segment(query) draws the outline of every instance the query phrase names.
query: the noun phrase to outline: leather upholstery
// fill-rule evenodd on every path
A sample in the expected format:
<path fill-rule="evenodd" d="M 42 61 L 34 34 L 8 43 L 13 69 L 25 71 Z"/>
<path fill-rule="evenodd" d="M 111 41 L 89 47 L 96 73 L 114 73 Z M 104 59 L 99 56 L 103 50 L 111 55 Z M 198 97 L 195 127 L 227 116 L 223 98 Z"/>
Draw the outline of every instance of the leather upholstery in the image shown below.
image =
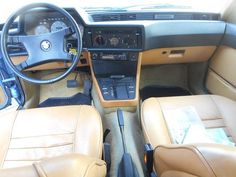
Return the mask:
<path fill-rule="evenodd" d="M 235 177 L 236 171 L 236 151 L 235 147 L 230 147 L 222 145 L 210 144 L 200 144 L 196 145 L 178 145 L 160 146 L 155 149 L 154 160 L 154 166 L 160 177 Z"/>
<path fill-rule="evenodd" d="M 84 155 L 72 154 L 69 154 L 65 155 L 48 159 L 42 161 L 29 166 L 15 168 L 5 169 L 0 170 L 0 176 L 3 177 L 105 177 L 106 173 L 106 165 L 104 161 L 94 158 L 89 157 Z"/>
<path fill-rule="evenodd" d="M 235 117 L 236 113 L 236 102 L 233 101 L 224 97 L 213 95 L 199 95 L 195 96 L 170 97 L 156 98 L 152 98 L 145 100 L 142 106 L 141 120 L 145 139 L 147 143 L 151 143 L 152 146 L 155 147 L 159 145 L 167 145 L 172 143 L 166 124 L 164 116 L 166 112 L 171 110 L 188 106 L 194 107 L 206 128 L 224 128 L 226 133 L 229 138 L 236 142 L 236 127 L 235 129 L 236 121 Z"/>
<path fill-rule="evenodd" d="M 95 158 L 101 158 L 102 152 L 102 135 L 103 137 L 101 119 L 99 114 L 92 106 L 66 106 L 62 107 L 56 107 L 32 109 L 17 111 L 6 114 L 0 117 L 0 168 L 7 168 L 28 165 L 32 164 L 33 162 L 43 160 L 43 159 L 70 153 L 74 152 L 86 155 Z"/>
<path fill-rule="evenodd" d="M 228 136 L 232 141 L 236 142 L 236 121 L 235 117 L 236 113 L 236 102 L 222 96 L 210 95 L 198 95 L 196 96 L 168 97 L 162 98 L 152 98 L 145 100 L 142 106 L 141 121 L 146 142 L 151 144 L 155 148 L 154 155 L 154 168 L 160 177 L 235 177 L 236 171 L 236 148 L 222 145 L 212 144 L 177 145 L 173 143 L 166 124 L 165 117 L 168 111 L 190 106 L 195 109 L 206 129 L 211 128 L 223 128 Z"/>

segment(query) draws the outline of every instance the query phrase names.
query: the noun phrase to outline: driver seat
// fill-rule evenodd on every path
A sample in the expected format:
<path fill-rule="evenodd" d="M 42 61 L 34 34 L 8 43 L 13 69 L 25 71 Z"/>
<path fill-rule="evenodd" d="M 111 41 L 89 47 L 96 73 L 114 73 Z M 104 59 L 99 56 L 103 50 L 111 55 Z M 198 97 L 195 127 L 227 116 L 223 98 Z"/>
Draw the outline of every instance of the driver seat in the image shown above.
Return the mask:
<path fill-rule="evenodd" d="M 102 151 L 102 140 L 103 132 L 101 119 L 99 114 L 93 107 L 84 105 L 80 106 L 68 106 L 58 107 L 42 108 L 23 110 L 5 113 L 0 116 L 0 169 L 18 167 L 31 165 L 46 159 L 59 156 L 74 153 L 90 158 L 99 160 L 97 171 L 101 171 L 98 174 L 102 174 L 101 176 L 105 176 L 106 170 L 105 162 L 101 161 Z M 86 160 L 79 163 L 83 166 L 83 164 L 88 162 Z"/>

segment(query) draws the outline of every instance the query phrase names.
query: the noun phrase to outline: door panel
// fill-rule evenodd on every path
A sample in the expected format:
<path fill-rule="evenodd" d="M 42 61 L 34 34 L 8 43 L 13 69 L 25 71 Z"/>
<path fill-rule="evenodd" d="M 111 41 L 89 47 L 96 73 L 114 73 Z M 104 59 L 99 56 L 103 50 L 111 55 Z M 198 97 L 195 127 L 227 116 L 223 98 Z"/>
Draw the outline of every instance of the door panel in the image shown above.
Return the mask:
<path fill-rule="evenodd" d="M 234 86 L 233 86 L 224 79 L 214 72 L 215 71 L 209 70 L 208 74 L 207 83 L 207 87 L 210 92 L 214 94 L 224 96 L 234 100 L 236 100 L 236 90 Z"/>
<path fill-rule="evenodd" d="M 220 46 L 217 50 L 210 63 L 206 85 L 207 85 L 207 88 L 211 93 L 224 96 L 232 99 L 236 100 L 236 68 L 235 70 L 236 62 L 236 49 L 233 48 L 228 46 Z"/>

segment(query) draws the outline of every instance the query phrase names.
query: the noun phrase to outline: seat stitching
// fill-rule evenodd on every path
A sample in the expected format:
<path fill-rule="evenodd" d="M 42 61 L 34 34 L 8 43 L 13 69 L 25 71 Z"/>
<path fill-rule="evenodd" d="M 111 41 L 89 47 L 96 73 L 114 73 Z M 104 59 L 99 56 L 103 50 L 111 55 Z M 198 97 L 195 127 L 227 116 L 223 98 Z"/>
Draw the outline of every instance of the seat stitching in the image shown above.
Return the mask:
<path fill-rule="evenodd" d="M 28 147 L 16 148 L 12 147 L 14 148 L 8 148 L 11 149 L 31 149 L 44 148 L 53 148 L 57 147 L 66 146 L 73 144 L 73 142 L 71 143 L 66 143 L 58 145 L 54 145 L 45 147 L 40 146 L 38 147 Z"/>
<path fill-rule="evenodd" d="M 97 166 L 101 167 L 105 165 L 103 164 L 99 164 L 95 162 L 93 162 L 89 165 L 87 166 L 89 167 L 87 167 L 85 172 L 83 176 L 84 177 L 86 177 L 89 173 L 89 171 L 93 168 Z"/>
<path fill-rule="evenodd" d="M 74 153 L 75 151 L 75 146 L 76 136 L 76 132 L 78 125 L 79 120 L 81 113 L 81 109 L 82 105 L 81 107 L 80 105 L 78 113 L 78 117 L 77 117 L 75 126 L 74 131 L 74 137 L 73 146 L 72 149 Z"/>
<path fill-rule="evenodd" d="M 212 95 L 209 95 L 210 98 L 216 107 L 219 112 L 222 119 L 223 119 L 222 113 L 220 109 L 219 108 L 218 104 L 216 102 L 213 98 Z M 220 119 L 220 118 L 219 117 L 219 119 Z"/>
<path fill-rule="evenodd" d="M 20 159 L 16 160 L 6 160 L 6 162 L 33 162 L 45 160 L 45 158 L 41 158 L 37 159 L 22 159 L 18 160 Z"/>
<path fill-rule="evenodd" d="M 97 114 L 98 114 L 100 118 L 99 121 L 100 126 L 99 124 L 100 128 L 100 134 L 99 132 L 100 137 L 99 135 L 100 138 L 98 142 L 99 150 L 98 149 L 99 158 L 101 158 L 102 154 L 101 155 L 102 151 L 102 148 L 101 150 L 102 146 L 99 145 L 102 144 L 103 138 L 102 133 L 103 135 L 103 129 L 102 122 L 101 118 L 102 119 L 98 111 L 95 109 Z"/>
<path fill-rule="evenodd" d="M 32 164 L 36 172 L 39 177 L 47 177 L 47 175 L 42 166 L 38 163 L 34 163 Z"/>
<path fill-rule="evenodd" d="M 143 125 L 143 130 L 147 138 L 148 142 L 150 142 L 150 139 L 147 132 L 144 118 L 143 113 L 143 108 L 145 103 L 143 104 L 142 105 L 141 111 L 142 109 L 141 114 L 141 125 Z"/>
<path fill-rule="evenodd" d="M 215 104 L 221 115 L 225 126 L 228 131 L 229 132 L 231 137 L 233 137 L 231 131 L 230 132 L 230 127 L 227 126 L 223 118 L 221 110 L 220 110 L 218 105 L 211 95 L 210 96 L 211 98 Z"/>
<path fill-rule="evenodd" d="M 31 138 L 35 138 L 49 136 L 55 136 L 66 135 L 73 134 L 73 132 L 69 132 L 67 133 L 54 134 L 40 135 L 31 136 L 23 137 L 14 137 L 11 139 L 22 139 Z"/>
<path fill-rule="evenodd" d="M 218 105 L 215 100 L 214 100 L 212 95 L 210 95 L 211 100 L 212 100 L 220 114 L 221 114 L 222 120 L 224 124 L 226 129 L 230 130 L 229 129 L 224 120 L 222 114 L 221 110 L 220 110 Z M 229 131 L 230 135 L 231 137 L 231 132 Z"/>
<path fill-rule="evenodd" d="M 207 160 L 200 150 L 195 146 L 193 144 L 193 146 L 197 152 L 201 155 L 205 162 L 208 164 L 209 168 L 211 168 L 212 172 L 213 173 L 215 177 L 217 176 L 214 171 L 212 167 Z"/>
<path fill-rule="evenodd" d="M 198 148 L 194 146 L 196 145 L 184 146 L 180 146 L 171 148 L 173 147 L 169 147 L 164 145 L 160 145 L 158 146 L 154 149 L 154 153 L 159 153 L 155 151 L 158 151 L 158 148 L 164 148 L 172 150 L 173 149 L 185 149 L 189 150 L 194 153 L 199 153 L 199 155 L 197 155 L 197 157 L 200 161 L 204 163 L 205 162 L 212 171 L 215 177 L 216 177 L 216 175 L 213 170 L 212 168 L 207 161 L 203 155 L 198 149 Z M 194 175 L 196 174 L 191 174 Z M 200 155 L 202 156 L 199 156 Z"/>
<path fill-rule="evenodd" d="M 224 118 L 211 118 L 209 119 L 200 119 L 203 121 L 211 121 L 220 120 Z"/>
<path fill-rule="evenodd" d="M 169 136 L 168 136 L 171 143 L 173 143 L 173 139 L 171 138 L 169 137 L 171 137 L 169 128 L 167 127 L 167 123 L 163 112 L 163 108 L 159 100 L 157 99 L 156 99 L 159 104 L 161 108 L 161 110 L 160 110 L 162 114 L 162 116 L 164 120 L 166 127 L 168 131 L 167 131 Z"/>
<path fill-rule="evenodd" d="M 15 116 L 14 119 L 13 124 L 12 122 L 11 132 L 9 137 L 9 141 L 7 147 L 8 147 L 3 157 L 3 161 L 1 163 L 1 167 L 3 167 L 4 163 L 6 160 L 6 159 L 10 145 L 12 137 L 14 127 L 17 116 L 18 118 L 19 111 L 17 111 Z"/>

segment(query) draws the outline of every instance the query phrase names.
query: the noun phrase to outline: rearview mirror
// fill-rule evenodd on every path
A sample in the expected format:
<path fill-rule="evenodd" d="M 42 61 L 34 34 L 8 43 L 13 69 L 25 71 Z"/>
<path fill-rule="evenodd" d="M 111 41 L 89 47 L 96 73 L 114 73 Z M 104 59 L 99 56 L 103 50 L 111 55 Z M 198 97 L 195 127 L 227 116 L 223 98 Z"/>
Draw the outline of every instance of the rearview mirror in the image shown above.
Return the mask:
<path fill-rule="evenodd" d="M 10 99 L 7 94 L 4 87 L 3 86 L 1 82 L 0 83 L 0 110 L 3 109 L 9 105 Z"/>

